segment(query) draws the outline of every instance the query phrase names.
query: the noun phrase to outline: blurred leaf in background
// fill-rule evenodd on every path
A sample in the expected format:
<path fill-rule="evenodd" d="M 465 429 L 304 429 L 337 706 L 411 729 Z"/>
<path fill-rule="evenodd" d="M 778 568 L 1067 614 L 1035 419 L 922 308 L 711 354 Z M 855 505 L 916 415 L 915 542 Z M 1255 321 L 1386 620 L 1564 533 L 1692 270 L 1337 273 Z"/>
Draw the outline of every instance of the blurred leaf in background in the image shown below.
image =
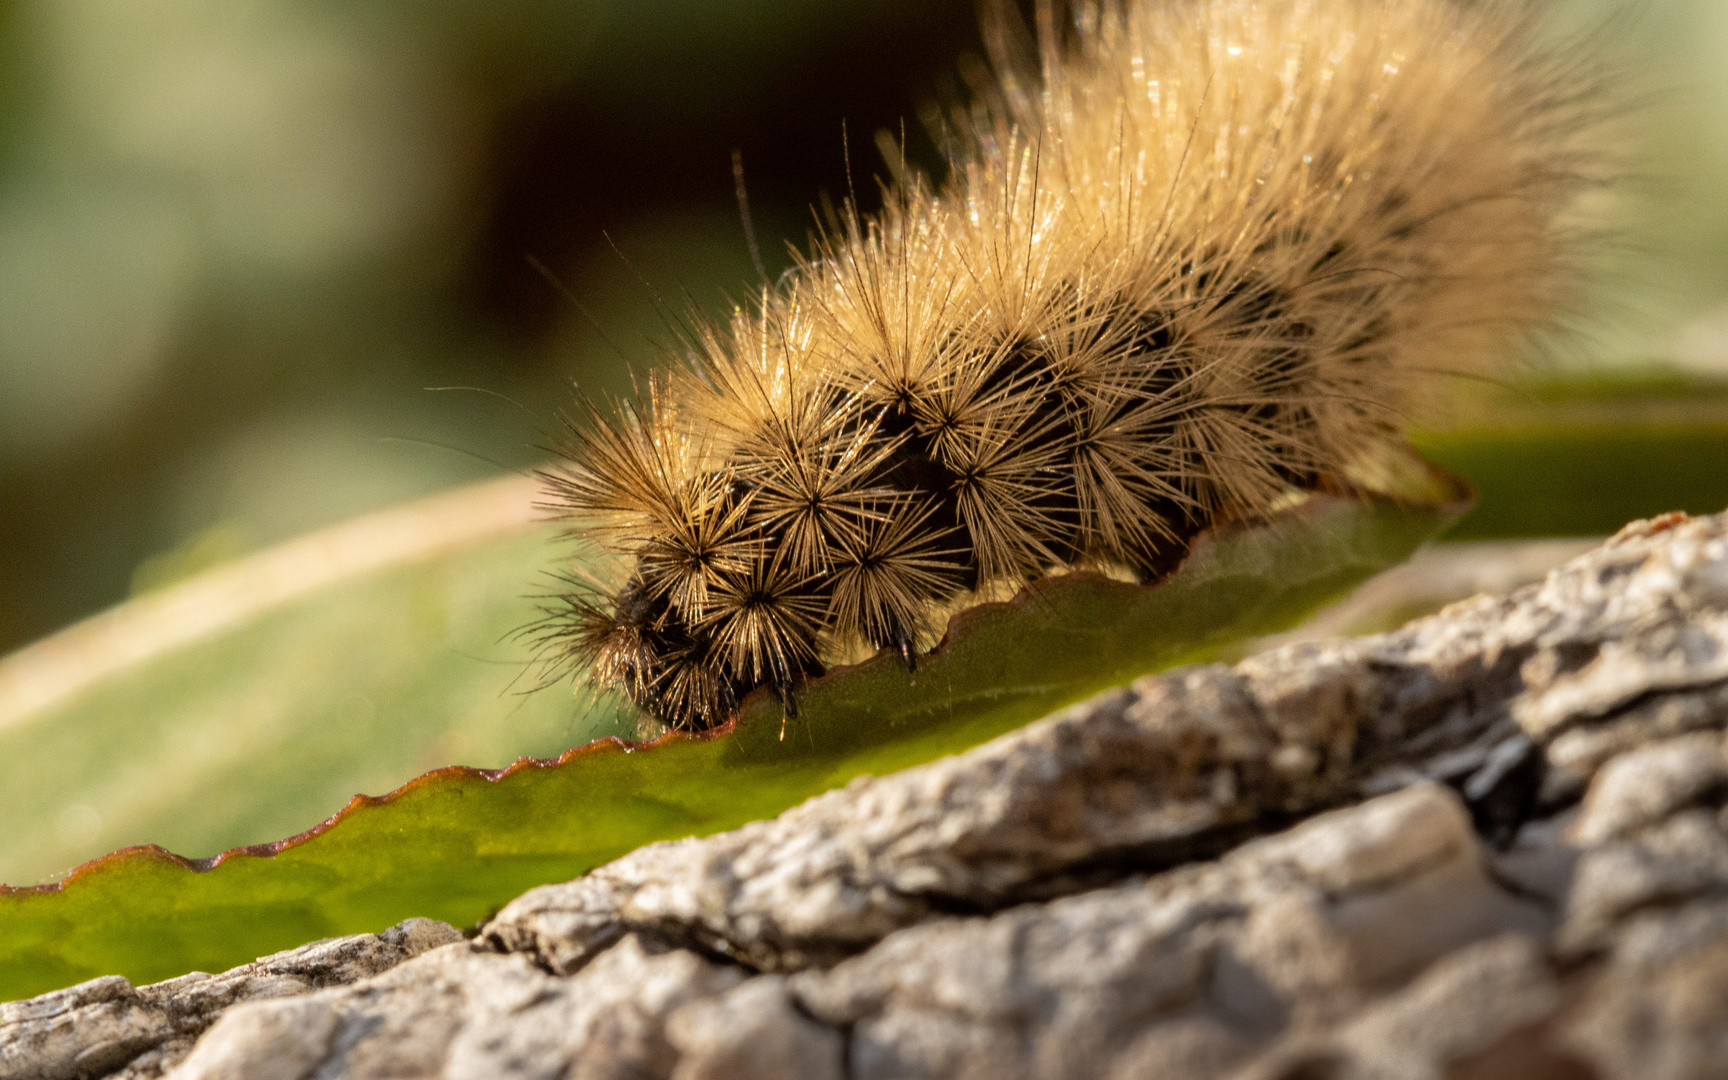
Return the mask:
<path fill-rule="evenodd" d="M 1416 446 L 1428 458 L 1472 480 L 1478 494 L 1476 507 L 1445 535 L 1451 541 L 1515 538 L 1600 536 L 1612 533 L 1627 521 L 1670 510 L 1712 514 L 1728 506 L 1728 377 L 1628 365 L 1522 383 L 1515 388 L 1479 395 L 1465 417 L 1446 429 L 1416 435 Z"/>
<path fill-rule="evenodd" d="M 173 586 L 167 584 L 0 661 L 0 882 L 34 884 L 119 847 L 152 842 L 203 858 L 229 847 L 278 840 L 303 831 L 341 808 L 355 792 L 383 793 L 419 774 L 455 762 L 498 769 L 523 756 L 549 757 L 603 735 L 634 735 L 635 718 L 603 700 L 573 699 L 569 686 L 532 693 L 544 676 L 523 664 L 524 646 L 512 636 L 536 617 L 535 590 L 556 547 L 550 528 L 534 519 L 532 482 L 510 477 L 389 509 L 310 534 Z"/>
<path fill-rule="evenodd" d="M 847 191 L 841 123 L 850 122 L 860 190 L 871 195 L 870 133 L 907 122 L 914 158 L 935 164 L 915 114 L 977 34 L 973 0 L 653 0 L 366 0 L 344 3 L 273 0 L 12 0 L 0 7 L 0 653 L 119 600 L 164 556 L 218 535 L 229 552 L 264 546 L 321 524 L 540 459 L 573 378 L 592 391 L 626 388 L 625 363 L 655 364 L 669 333 L 658 303 L 719 310 L 756 280 L 734 197 L 732 150 L 741 150 L 769 272 L 784 267 L 783 239 L 803 240 L 813 199 Z M 586 317 L 528 264 L 538 259 L 578 297 Z M 523 406 L 474 393 L 428 393 L 428 386 L 477 386 Z"/>
<path fill-rule="evenodd" d="M 1595 28 L 1606 52 L 1626 69 L 1632 104 L 1631 120 L 1618 130 L 1628 141 L 1627 180 L 1601 201 L 1614 237 L 1593 296 L 1582 310 L 1586 339 L 1565 344 L 1554 360 L 1566 366 L 1626 367 L 1652 364 L 1673 365 L 1699 373 L 1728 374 L 1728 5 L 1715 0 L 1559 0 L 1554 4 L 1568 25 Z"/>

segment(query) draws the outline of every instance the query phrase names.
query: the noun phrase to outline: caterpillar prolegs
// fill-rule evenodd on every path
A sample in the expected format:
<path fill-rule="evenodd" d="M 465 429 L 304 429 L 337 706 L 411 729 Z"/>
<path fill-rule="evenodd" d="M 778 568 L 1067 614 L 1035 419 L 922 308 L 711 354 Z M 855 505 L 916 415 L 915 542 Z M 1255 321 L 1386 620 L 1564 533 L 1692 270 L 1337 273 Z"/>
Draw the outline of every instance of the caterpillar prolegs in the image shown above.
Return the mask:
<path fill-rule="evenodd" d="M 858 649 L 894 649 L 912 669 L 954 607 L 1052 572 L 1098 566 L 1156 579 L 1210 521 L 1261 515 L 1302 490 L 1347 486 L 1448 373 L 1491 372 L 1551 319 L 1572 280 L 1579 232 L 1570 215 L 1595 166 L 1589 142 L 1599 103 L 1588 58 L 1575 48 L 1544 45 L 1539 12 L 1508 0 L 1081 0 L 1063 21 L 1041 9 L 1035 59 L 1017 59 L 1012 25 L 986 20 L 995 81 L 940 124 L 951 166 L 940 188 L 898 166 L 875 215 L 843 204 L 781 281 L 688 338 L 685 356 L 615 411 L 585 402 L 549 484 L 550 501 L 599 558 L 542 627 L 565 658 L 669 728 L 705 729 L 726 721 L 746 692 L 768 684 L 795 715 L 799 682 Z"/>

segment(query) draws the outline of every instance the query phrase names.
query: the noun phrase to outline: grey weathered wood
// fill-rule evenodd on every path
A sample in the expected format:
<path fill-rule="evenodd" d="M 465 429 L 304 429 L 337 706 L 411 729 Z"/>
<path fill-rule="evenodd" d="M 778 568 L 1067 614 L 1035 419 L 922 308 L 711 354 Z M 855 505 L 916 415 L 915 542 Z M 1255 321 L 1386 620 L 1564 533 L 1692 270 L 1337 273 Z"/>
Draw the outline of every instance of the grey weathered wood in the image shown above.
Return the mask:
<path fill-rule="evenodd" d="M 574 1077 L 769 1078 L 986 1077 L 1706 1077 L 1723 1075 L 1728 1052 L 1728 762 L 1728 516 L 1641 522 L 1527 589 L 1465 601 L 1389 635 L 1290 645 L 1231 666 L 1200 666 L 1137 681 L 964 754 L 819 796 L 777 818 L 706 839 L 651 845 L 575 881 L 526 892 L 467 942 L 432 924 L 312 946 L 233 971 L 136 989 L 111 978 L 0 1008 L 0 1077 Z"/>

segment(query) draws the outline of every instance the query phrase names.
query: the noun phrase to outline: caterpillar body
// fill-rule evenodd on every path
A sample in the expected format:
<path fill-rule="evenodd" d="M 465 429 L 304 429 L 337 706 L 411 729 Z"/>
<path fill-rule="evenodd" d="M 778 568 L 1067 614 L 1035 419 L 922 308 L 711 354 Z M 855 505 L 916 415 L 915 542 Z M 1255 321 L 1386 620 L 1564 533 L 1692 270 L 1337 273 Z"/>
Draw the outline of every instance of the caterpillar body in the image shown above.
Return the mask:
<path fill-rule="evenodd" d="M 1492 370 L 1552 316 L 1570 280 L 1577 231 L 1568 217 L 1591 173 L 1592 75 L 1577 50 L 1542 46 L 1540 20 L 1526 5 L 1488 0 L 1081 0 L 1064 29 L 1041 7 L 1035 61 L 1017 62 L 1011 24 L 988 20 L 994 80 L 944 122 L 951 174 L 939 188 L 901 168 L 874 216 L 845 203 L 783 280 L 687 339 L 687 356 L 615 412 L 587 402 L 548 481 L 551 505 L 601 554 L 602 569 L 574 583 L 543 629 L 562 656 L 669 728 L 705 729 L 726 721 L 749 690 L 767 684 L 795 716 L 799 681 L 860 650 L 895 649 L 911 670 L 939 633 L 942 613 L 1047 573 L 1094 567 L 1157 578 L 1214 519 L 1259 516 L 1306 489 L 1348 489 L 1445 372 Z"/>

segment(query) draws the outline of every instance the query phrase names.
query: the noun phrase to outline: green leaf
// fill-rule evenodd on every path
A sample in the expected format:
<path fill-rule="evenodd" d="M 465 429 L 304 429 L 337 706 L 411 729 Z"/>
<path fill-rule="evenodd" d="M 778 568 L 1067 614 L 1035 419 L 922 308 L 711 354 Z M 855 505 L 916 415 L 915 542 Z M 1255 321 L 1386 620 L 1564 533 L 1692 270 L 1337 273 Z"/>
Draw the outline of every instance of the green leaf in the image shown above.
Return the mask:
<path fill-rule="evenodd" d="M 860 774 L 887 772 L 972 746 L 1101 689 L 1147 672 L 1200 658 L 1243 637 L 1286 627 L 1316 606 L 1403 557 L 1464 509 L 1456 483 L 1424 472 L 1404 500 L 1314 497 L 1261 525 L 1226 527 L 1204 538 L 1178 573 L 1148 588 L 1081 573 L 1037 582 L 1011 602 L 976 606 L 956 617 L 943 644 L 910 676 L 887 653 L 806 685 L 795 721 L 761 690 L 747 698 L 736 724 L 704 738 L 673 734 L 645 747 L 611 739 L 568 752 L 557 761 L 525 760 L 499 773 L 452 767 L 428 774 L 380 799 L 357 797 L 340 815 L 301 836 L 192 863 L 155 846 L 131 848 L 84 865 L 60 883 L 0 892 L 0 998 L 28 995 L 98 974 L 118 972 L 139 982 L 228 966 L 321 936 L 375 930 L 415 914 L 469 925 L 532 885 L 566 879 L 651 841 L 715 832 L 773 814 Z M 469 555 L 496 554 L 500 565 L 520 565 L 519 538 L 487 541 Z"/>
<path fill-rule="evenodd" d="M 602 735 L 629 733 L 634 720 L 608 711 L 580 712 L 566 687 L 533 694 L 528 647 L 507 637 L 537 616 L 532 597 L 556 558 L 552 529 L 536 520 L 534 482 L 524 479 L 475 487 L 346 523 L 144 596 L 0 661 L 0 881 L 29 885 L 124 845 L 152 842 L 198 857 L 294 834 L 338 810 L 355 791 L 387 791 L 430 769 L 455 763 L 499 768 L 524 755 L 551 756 Z"/>
<path fill-rule="evenodd" d="M 1520 395 L 1490 398 L 1481 414 L 1465 425 L 1416 437 L 1416 448 L 1426 457 L 1473 483 L 1478 504 L 1445 535 L 1448 540 L 1605 535 L 1631 520 L 1675 510 L 1703 514 L 1728 508 L 1728 385 L 1655 369 L 1537 384 Z"/>

